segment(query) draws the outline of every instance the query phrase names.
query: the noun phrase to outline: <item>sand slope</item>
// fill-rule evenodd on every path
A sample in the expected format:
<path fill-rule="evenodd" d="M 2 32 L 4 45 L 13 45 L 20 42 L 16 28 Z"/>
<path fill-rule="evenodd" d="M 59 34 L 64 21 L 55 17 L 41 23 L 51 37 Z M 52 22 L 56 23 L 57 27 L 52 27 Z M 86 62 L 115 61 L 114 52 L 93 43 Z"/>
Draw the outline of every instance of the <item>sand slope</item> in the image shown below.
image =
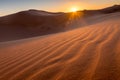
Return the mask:
<path fill-rule="evenodd" d="M 109 20 L 89 26 L 70 31 L 44 37 L 37 38 L 26 40 L 13 42 L 3 43 L 6 45 L 1 45 L 0 48 L 0 80 L 120 80 L 120 28 L 120 19 L 115 18 L 110 20 Z"/>

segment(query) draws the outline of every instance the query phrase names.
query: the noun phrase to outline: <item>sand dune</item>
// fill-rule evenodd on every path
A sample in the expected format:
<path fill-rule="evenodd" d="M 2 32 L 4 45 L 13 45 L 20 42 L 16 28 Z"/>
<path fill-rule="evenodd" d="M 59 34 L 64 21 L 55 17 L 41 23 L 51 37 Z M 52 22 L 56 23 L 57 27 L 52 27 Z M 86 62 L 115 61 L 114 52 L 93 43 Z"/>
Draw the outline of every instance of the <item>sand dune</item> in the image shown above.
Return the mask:
<path fill-rule="evenodd" d="M 62 32 L 57 34 L 45 36 L 46 37 L 40 37 L 26 40 L 16 41 L 4 43 L 0 43 L 0 54 L 0 80 L 120 80 L 120 48 L 119 50 L 120 44 L 120 19 L 118 18 L 111 18 L 113 19 L 106 20 L 102 22 L 91 25 L 66 32 Z"/>
<path fill-rule="evenodd" d="M 29 38 L 37 36 L 45 35 L 53 33 L 55 33 L 59 32 L 64 31 L 64 30 L 66 26 L 67 25 L 65 25 L 68 19 L 68 16 L 64 13 L 54 13 L 42 11 L 36 10 L 25 10 L 27 11 L 23 11 L 9 15 L 1 17 L 0 18 L 0 37 L 3 37 L 1 38 L 0 38 L 0 42 L 3 41 L 3 42 L 6 41 L 15 40 Z"/>
<path fill-rule="evenodd" d="M 120 13 L 120 5 L 116 5 L 102 9 L 94 10 L 87 10 L 79 11 L 76 13 L 75 14 L 70 12 L 68 13 L 60 13 L 62 12 L 55 13 L 49 12 L 38 10 L 31 9 L 29 10 L 21 11 L 17 13 L 12 14 L 0 17 L 0 42 L 8 41 L 12 40 L 16 40 L 28 38 L 44 35 L 46 35 L 60 32 L 67 31 L 67 30 L 79 27 L 87 26 L 92 24 L 102 22 L 110 19 L 116 17 L 120 16 L 119 11 Z M 118 13 L 118 14 L 115 13 L 119 12 Z"/>

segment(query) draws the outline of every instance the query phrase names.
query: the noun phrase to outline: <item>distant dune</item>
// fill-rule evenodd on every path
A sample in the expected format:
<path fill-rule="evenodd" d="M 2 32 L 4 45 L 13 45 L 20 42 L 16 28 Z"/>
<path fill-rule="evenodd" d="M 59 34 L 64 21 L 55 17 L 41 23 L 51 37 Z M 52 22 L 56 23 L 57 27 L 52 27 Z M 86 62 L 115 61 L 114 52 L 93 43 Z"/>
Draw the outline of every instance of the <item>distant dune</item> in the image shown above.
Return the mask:
<path fill-rule="evenodd" d="M 62 31 L 64 31 L 66 20 L 67 22 L 67 16 L 65 17 L 64 13 L 52 13 L 43 11 L 33 10 L 27 10 L 29 11 L 24 11 L 13 14 L 6 16 L 0 18 L 0 35 L 1 33 L 0 37 L 3 35 L 3 38 L 1 39 L 0 40 L 1 41 L 6 41 L 10 40 L 19 39 L 30 37 L 38 36 L 47 34 L 54 33 Z M 4 36 L 3 34 L 4 34 L 5 34 Z M 10 39 L 9 37 L 10 35 Z M 18 37 L 15 37 L 16 36 Z"/>
<path fill-rule="evenodd" d="M 66 30 L 82 26 L 87 26 L 85 25 L 93 24 L 94 22 L 90 20 L 89 21 L 89 16 L 91 20 L 91 17 L 95 18 L 96 16 L 100 16 L 100 15 L 113 13 L 118 12 L 120 12 L 120 5 L 117 5 L 103 9 L 97 10 L 90 10 L 78 11 L 76 15 L 72 13 L 54 13 L 43 11 L 31 9 L 32 10 L 23 11 L 13 14 L 1 17 L 0 18 L 0 36 L 0 41 L 5 41 L 21 39 L 33 37 L 43 35 L 54 33 L 66 31 Z M 102 21 L 101 19 L 100 23 Z M 76 19 L 77 17 L 77 21 Z M 97 20 L 99 20 L 98 18 Z M 96 19 L 95 20 L 96 22 Z M 69 23 L 71 24 L 68 24 Z"/>
<path fill-rule="evenodd" d="M 120 80 L 120 27 L 120 12 L 118 11 L 114 13 L 101 13 L 93 16 L 88 16 L 89 13 L 83 17 L 74 22 L 74 20 L 70 25 L 69 23 L 70 29 L 67 30 L 67 31 L 54 34 L 50 34 L 42 36 L 27 38 L 29 39 L 24 39 L 4 42 L 0 42 L 0 80 Z M 41 15 L 44 14 L 51 16 L 52 15 L 60 15 L 65 13 L 57 13 L 57 14 L 42 12 Z M 15 29 L 19 29 L 21 28 L 17 28 Z M 16 37 L 18 36 L 13 35 Z M 68 25 L 67 28 L 69 28 Z M 59 26 L 54 26 L 57 27 Z"/>

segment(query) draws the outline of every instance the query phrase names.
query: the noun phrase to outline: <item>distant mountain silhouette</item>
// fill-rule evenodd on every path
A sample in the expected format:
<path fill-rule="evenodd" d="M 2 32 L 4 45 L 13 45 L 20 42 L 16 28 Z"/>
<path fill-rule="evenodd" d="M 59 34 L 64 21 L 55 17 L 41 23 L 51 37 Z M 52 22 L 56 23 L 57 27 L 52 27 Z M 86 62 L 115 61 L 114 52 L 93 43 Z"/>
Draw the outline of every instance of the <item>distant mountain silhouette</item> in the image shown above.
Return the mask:
<path fill-rule="evenodd" d="M 109 13 L 120 12 L 120 5 L 114 5 L 114 6 L 106 8 L 99 10 L 103 13 Z"/>
<path fill-rule="evenodd" d="M 107 14 L 116 12 L 120 12 L 120 5 L 116 5 L 102 9 L 96 10 L 83 10 L 83 11 L 85 15 L 89 15 L 102 14 Z"/>

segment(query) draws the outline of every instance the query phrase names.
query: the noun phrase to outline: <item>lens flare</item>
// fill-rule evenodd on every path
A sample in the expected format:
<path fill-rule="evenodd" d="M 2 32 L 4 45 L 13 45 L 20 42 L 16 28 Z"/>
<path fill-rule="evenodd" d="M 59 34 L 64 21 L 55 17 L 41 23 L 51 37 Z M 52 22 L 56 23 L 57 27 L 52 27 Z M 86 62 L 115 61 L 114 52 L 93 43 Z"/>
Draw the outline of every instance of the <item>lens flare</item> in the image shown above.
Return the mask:
<path fill-rule="evenodd" d="M 72 9 L 71 7 L 71 12 L 77 12 L 78 10 L 78 8 L 74 7 Z"/>

